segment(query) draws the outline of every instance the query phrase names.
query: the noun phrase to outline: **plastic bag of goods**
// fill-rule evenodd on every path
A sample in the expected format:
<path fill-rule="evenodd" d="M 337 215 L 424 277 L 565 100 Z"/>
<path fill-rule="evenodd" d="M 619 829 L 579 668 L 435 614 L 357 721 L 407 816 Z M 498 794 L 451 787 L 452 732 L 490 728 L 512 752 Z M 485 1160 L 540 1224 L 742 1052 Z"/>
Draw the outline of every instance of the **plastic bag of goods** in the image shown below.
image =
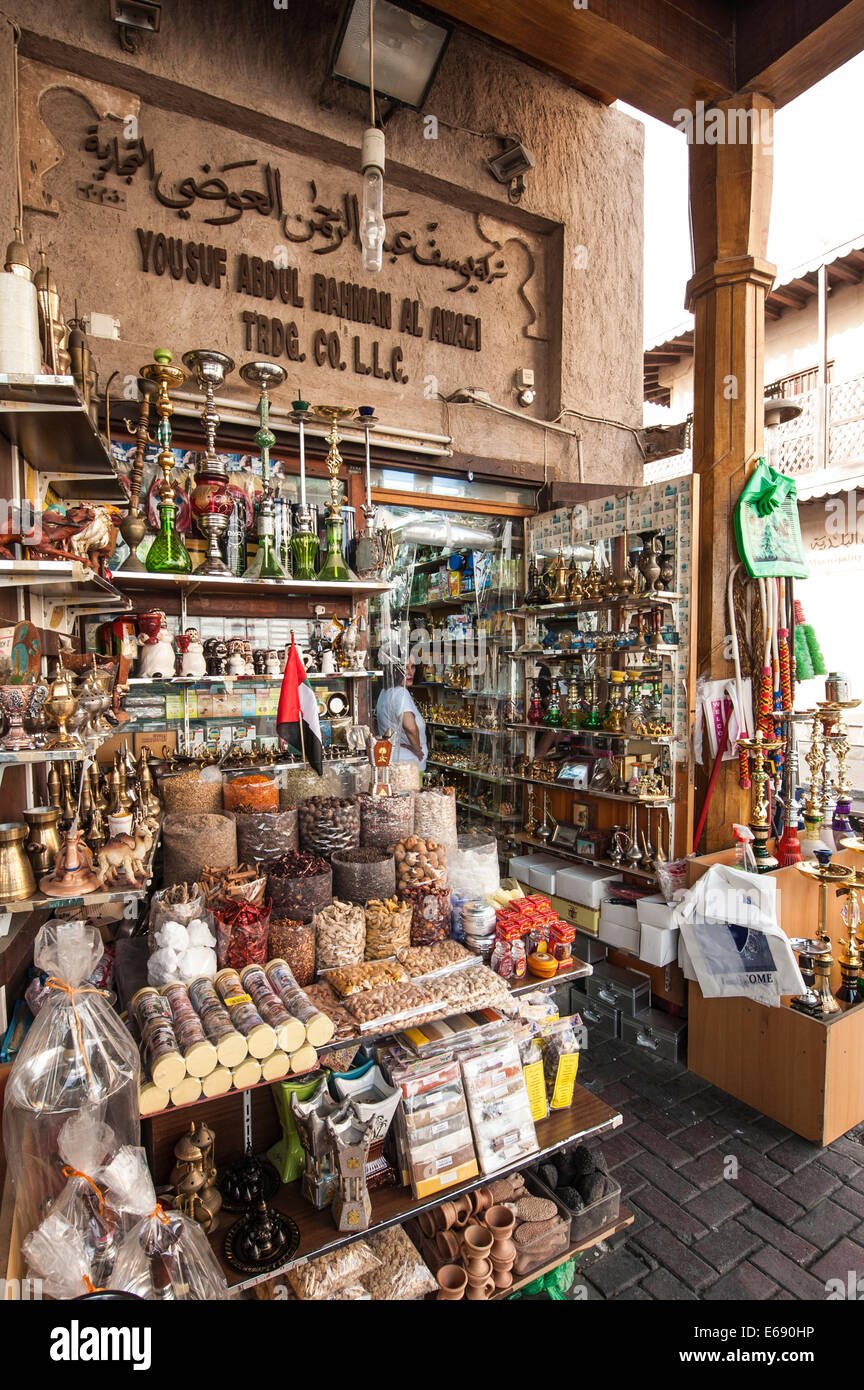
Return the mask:
<path fill-rule="evenodd" d="M 217 969 L 215 924 L 199 884 L 183 882 L 154 894 L 151 902 L 148 931 L 150 954 L 148 961 L 148 984 L 158 987 L 173 980 L 181 980 L 186 984 L 200 975 L 214 976 Z"/>
<path fill-rule="evenodd" d="M 129 1292 L 149 1300 L 220 1301 L 231 1297 L 223 1274 L 203 1230 L 198 1223 L 175 1211 L 166 1211 L 158 1204 L 151 1180 L 149 1190 L 142 1184 L 142 1203 L 147 1209 L 125 1237 L 118 1252 L 109 1288 Z"/>
<path fill-rule="evenodd" d="M 448 855 L 448 875 L 451 892 L 457 896 L 467 900 L 491 897 L 497 893 L 501 885 L 497 840 L 489 833 L 479 833 L 459 835 L 456 848 L 451 848 Z"/>
<path fill-rule="evenodd" d="M 59 1195 L 64 1185 L 63 1162 L 58 1143 L 61 1130 L 71 1117 L 86 1111 L 95 1113 L 112 1134 L 115 1147 L 140 1144 L 138 1093 L 140 1065 L 136 1043 L 102 993 L 85 983 L 104 952 L 97 929 L 83 921 L 53 919 L 41 927 L 35 943 L 34 962 L 49 975 L 50 998 L 38 1014 L 13 1065 L 5 1093 L 3 1124 L 5 1150 L 16 1193 L 22 1232 L 30 1232 L 46 1214 L 48 1203 Z"/>

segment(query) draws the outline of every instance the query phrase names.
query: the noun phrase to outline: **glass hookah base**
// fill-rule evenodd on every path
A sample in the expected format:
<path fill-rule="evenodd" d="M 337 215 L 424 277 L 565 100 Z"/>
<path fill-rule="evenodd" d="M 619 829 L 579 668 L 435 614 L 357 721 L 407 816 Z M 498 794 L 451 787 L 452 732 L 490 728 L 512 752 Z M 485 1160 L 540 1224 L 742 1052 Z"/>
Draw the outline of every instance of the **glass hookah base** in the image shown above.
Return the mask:
<path fill-rule="evenodd" d="M 324 566 L 317 576 L 318 581 L 343 583 L 356 581 L 356 576 L 349 568 L 341 555 L 335 556 L 328 556 Z"/>

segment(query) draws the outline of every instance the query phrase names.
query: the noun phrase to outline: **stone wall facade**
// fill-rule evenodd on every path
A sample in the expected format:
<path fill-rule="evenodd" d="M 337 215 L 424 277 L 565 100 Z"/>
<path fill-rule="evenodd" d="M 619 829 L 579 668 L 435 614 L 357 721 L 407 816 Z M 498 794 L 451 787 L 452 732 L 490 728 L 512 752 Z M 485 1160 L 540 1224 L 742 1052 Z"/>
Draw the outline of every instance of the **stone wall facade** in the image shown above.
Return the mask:
<path fill-rule="evenodd" d="M 289 378 L 275 404 L 287 407 L 297 391 L 309 401 L 372 405 L 386 424 L 452 437 L 453 454 L 503 460 L 511 478 L 578 480 L 575 440 L 527 422 L 554 419 L 565 409 L 639 426 L 641 410 L 642 126 L 468 33 L 454 32 L 423 112 L 397 108 L 387 119 L 386 209 L 390 249 L 378 277 L 364 276 L 356 236 L 360 143 L 369 119 L 367 94 L 326 76 L 341 9 L 339 0 L 293 0 L 284 8 L 265 1 L 175 0 L 163 7 L 161 33 L 142 36 L 133 56 L 122 50 L 105 0 L 58 6 L 55 0 L 8 0 L 6 13 L 20 27 L 19 94 L 25 237 L 34 260 L 41 242 L 57 280 L 64 309 L 118 320 L 119 338 L 90 338 L 101 381 L 117 373 L 111 392 L 133 394 L 135 373 L 155 349 L 221 348 L 239 363 L 257 356 L 282 361 Z M 583 435 L 584 482 L 632 485 L 641 480 L 641 457 L 632 435 L 608 425 L 564 419 Z M 502 147 L 494 132 L 517 134 L 537 159 L 521 202 L 513 206 L 484 163 Z M 479 390 L 526 419 L 439 400 L 463 388 Z M 0 208 L 10 236 L 16 200 L 13 162 L 0 160 Z M 514 372 L 521 366 L 535 371 L 537 401 L 522 412 L 514 394 Z M 11 84 L 0 83 L 2 154 L 14 129 Z M 13 30 L 0 22 L 0 71 L 9 73 Z M 233 399 L 250 395 L 236 374 L 225 391 Z"/>

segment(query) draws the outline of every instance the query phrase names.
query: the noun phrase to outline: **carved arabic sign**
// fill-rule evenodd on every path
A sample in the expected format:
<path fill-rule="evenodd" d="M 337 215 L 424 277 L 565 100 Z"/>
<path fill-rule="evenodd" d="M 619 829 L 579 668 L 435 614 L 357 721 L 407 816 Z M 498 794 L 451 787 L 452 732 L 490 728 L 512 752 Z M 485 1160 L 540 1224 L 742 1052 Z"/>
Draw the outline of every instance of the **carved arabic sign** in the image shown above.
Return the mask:
<path fill-rule="evenodd" d="M 187 220 L 194 204 L 221 204 L 219 214 L 202 218 L 207 225 L 222 226 L 237 223 L 248 211 L 279 222 L 281 234 L 292 244 L 310 244 L 311 253 L 321 256 L 335 252 L 346 242 L 360 248 L 358 196 L 345 192 L 335 207 L 320 199 L 315 181 L 309 182 L 307 206 L 286 210 L 280 170 L 269 161 L 243 160 L 217 166 L 203 164 L 197 175 L 187 175 L 168 188 L 154 151 L 142 138 L 100 140 L 98 125 L 87 128 L 84 150 L 96 156 L 97 167 L 92 179 L 97 183 L 112 174 L 131 184 L 139 170 L 144 169 L 157 202 Z M 451 273 L 458 278 L 446 290 L 476 293 L 480 287 L 509 275 L 504 257 L 497 244 L 488 244 L 475 254 L 446 255 L 438 243 L 438 221 L 425 222 L 422 234 L 394 224 L 410 215 L 409 209 L 395 209 L 383 213 L 389 229 L 384 248 L 392 263 L 406 255 L 419 265 Z M 242 186 L 251 175 L 236 172 L 255 170 L 259 186 Z"/>

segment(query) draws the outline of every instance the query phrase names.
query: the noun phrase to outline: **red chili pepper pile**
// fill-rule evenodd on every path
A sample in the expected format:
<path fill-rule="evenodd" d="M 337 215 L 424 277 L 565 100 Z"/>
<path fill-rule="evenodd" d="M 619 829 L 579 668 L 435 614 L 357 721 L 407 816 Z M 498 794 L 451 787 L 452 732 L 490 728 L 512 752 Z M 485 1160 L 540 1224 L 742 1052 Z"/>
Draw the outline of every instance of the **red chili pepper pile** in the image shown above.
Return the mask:
<path fill-rule="evenodd" d="M 262 904 L 253 904 L 241 899 L 223 899 L 215 908 L 217 931 L 217 958 L 220 969 L 230 967 L 238 970 L 248 964 L 266 964 L 268 958 L 267 951 L 271 906 L 269 901 Z"/>

